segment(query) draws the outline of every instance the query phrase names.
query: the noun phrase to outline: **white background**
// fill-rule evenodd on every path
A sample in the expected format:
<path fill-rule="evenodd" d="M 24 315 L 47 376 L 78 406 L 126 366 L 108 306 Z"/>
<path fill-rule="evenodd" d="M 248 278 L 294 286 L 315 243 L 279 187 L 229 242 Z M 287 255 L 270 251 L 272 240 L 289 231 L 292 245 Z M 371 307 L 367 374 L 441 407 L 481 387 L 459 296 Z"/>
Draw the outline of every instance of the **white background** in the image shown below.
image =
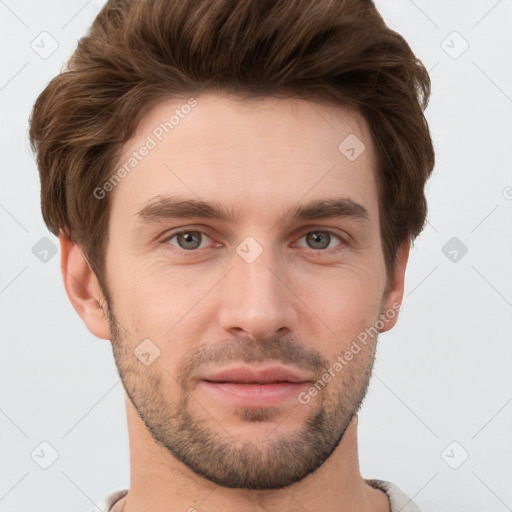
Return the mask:
<path fill-rule="evenodd" d="M 402 34 L 430 72 L 433 93 L 427 113 L 436 151 L 437 165 L 427 187 L 429 206 L 428 224 L 410 255 L 404 305 L 397 327 L 381 336 L 371 388 L 359 417 L 360 460 L 363 477 L 393 481 L 426 512 L 512 511 L 512 100 L 512 0 L 380 0 L 375 3 L 390 27 Z M 0 31 L 2 58 L 0 82 L 2 167 L 0 193 L 0 218 L 3 247 L 0 274 L 1 353 L 0 358 L 0 512 L 88 511 L 108 493 L 129 485 L 129 455 L 123 390 L 113 362 L 110 344 L 91 335 L 68 301 L 61 281 L 59 252 L 43 264 L 31 250 L 45 236 L 57 247 L 57 239 L 48 232 L 41 218 L 38 173 L 27 142 L 28 116 L 38 93 L 62 67 L 104 2 L 71 0 L 23 1 L 0 1 Z M 45 30 L 58 42 L 58 50 L 43 60 L 30 45 Z M 30 456 L 46 440 L 58 453 L 58 459 L 47 469 L 42 469 Z M 469 251 L 453 263 L 441 250 L 455 236 Z M 457 470 L 448 466 L 459 464 L 466 452 L 470 456 Z M 465 40 L 470 46 L 459 57 Z"/>

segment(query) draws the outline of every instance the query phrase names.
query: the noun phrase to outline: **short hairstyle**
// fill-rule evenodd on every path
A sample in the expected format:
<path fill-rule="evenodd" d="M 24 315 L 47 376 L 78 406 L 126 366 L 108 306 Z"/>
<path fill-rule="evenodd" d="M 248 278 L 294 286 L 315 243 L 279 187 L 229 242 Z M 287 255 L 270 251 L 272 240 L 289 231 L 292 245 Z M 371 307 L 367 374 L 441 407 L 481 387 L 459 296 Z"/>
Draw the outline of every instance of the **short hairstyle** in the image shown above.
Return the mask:
<path fill-rule="evenodd" d="M 397 249 L 402 242 L 414 240 L 424 227 L 427 210 L 424 186 L 435 164 L 434 149 L 424 112 L 430 96 L 430 79 L 427 71 L 401 35 L 387 27 L 372 0 L 110 0 L 100 11 L 86 35 L 80 41 L 66 68 L 50 82 L 36 100 L 30 119 L 30 144 L 36 153 L 41 183 L 41 201 L 43 218 L 50 231 L 57 236 L 61 230 L 81 247 L 100 284 L 104 283 L 105 253 L 111 197 L 98 198 L 94 191 L 115 173 L 123 146 L 133 135 L 139 121 L 147 108 L 163 100 L 185 98 L 210 90 L 223 91 L 247 100 L 272 96 L 324 101 L 355 110 L 366 119 L 376 151 L 375 171 L 378 190 L 381 239 L 388 277 L 394 273 Z"/>

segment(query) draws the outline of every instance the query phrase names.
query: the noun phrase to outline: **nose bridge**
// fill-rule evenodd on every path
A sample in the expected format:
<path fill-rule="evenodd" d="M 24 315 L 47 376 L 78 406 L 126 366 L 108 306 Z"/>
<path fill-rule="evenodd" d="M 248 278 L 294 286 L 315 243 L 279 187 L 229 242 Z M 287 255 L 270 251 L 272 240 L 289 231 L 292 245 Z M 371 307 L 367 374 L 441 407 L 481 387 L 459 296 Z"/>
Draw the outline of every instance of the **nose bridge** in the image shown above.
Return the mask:
<path fill-rule="evenodd" d="M 250 240 L 240 244 L 237 250 L 237 254 L 238 258 L 234 258 L 234 263 L 235 267 L 234 272 L 239 278 L 241 284 L 251 296 L 255 293 L 264 295 L 268 295 L 267 299 L 271 299 L 275 297 L 276 293 L 276 289 L 283 286 L 276 274 L 280 273 L 276 265 L 277 257 L 271 248 L 267 247 L 265 249 L 254 241 Z"/>
<path fill-rule="evenodd" d="M 247 237 L 236 248 L 232 262 L 233 270 L 228 274 L 222 301 L 221 321 L 225 330 L 236 330 L 239 336 L 241 330 L 246 331 L 242 334 L 257 338 L 264 338 L 274 334 L 281 329 L 291 330 L 295 328 L 296 315 L 289 291 L 283 282 L 285 276 L 280 275 L 284 266 L 279 254 L 275 254 L 270 244 L 264 247 L 254 237 Z"/>

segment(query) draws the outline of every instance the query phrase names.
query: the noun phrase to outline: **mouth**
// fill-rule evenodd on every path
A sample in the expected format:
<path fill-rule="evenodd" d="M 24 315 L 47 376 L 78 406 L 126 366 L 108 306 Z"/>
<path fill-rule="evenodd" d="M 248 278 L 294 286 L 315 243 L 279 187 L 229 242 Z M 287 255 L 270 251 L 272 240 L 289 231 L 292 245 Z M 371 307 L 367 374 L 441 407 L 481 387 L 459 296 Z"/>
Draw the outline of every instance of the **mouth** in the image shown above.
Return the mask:
<path fill-rule="evenodd" d="M 313 382 L 311 377 L 282 366 L 275 366 L 257 370 L 247 366 L 228 369 L 201 377 L 200 384 L 215 400 L 228 401 L 238 405 L 258 407 L 270 407 L 296 398 L 299 393 Z"/>

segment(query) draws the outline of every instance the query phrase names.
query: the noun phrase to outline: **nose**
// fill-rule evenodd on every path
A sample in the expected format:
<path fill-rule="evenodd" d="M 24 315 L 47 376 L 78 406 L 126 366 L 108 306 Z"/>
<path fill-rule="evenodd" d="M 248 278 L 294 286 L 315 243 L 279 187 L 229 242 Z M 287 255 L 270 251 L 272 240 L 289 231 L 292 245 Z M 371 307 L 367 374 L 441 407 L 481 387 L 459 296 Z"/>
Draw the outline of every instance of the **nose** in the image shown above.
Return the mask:
<path fill-rule="evenodd" d="M 225 281 L 222 286 L 222 295 L 219 316 L 221 327 L 232 336 L 247 336 L 257 340 L 262 340 L 277 334 L 282 336 L 296 330 L 298 315 L 294 304 L 297 300 L 286 281 L 286 277 L 282 269 L 283 265 L 278 265 L 275 259 L 267 256 L 271 251 L 265 251 L 254 261 L 250 264 L 237 255 L 233 259 L 233 268 L 225 277 Z"/>

